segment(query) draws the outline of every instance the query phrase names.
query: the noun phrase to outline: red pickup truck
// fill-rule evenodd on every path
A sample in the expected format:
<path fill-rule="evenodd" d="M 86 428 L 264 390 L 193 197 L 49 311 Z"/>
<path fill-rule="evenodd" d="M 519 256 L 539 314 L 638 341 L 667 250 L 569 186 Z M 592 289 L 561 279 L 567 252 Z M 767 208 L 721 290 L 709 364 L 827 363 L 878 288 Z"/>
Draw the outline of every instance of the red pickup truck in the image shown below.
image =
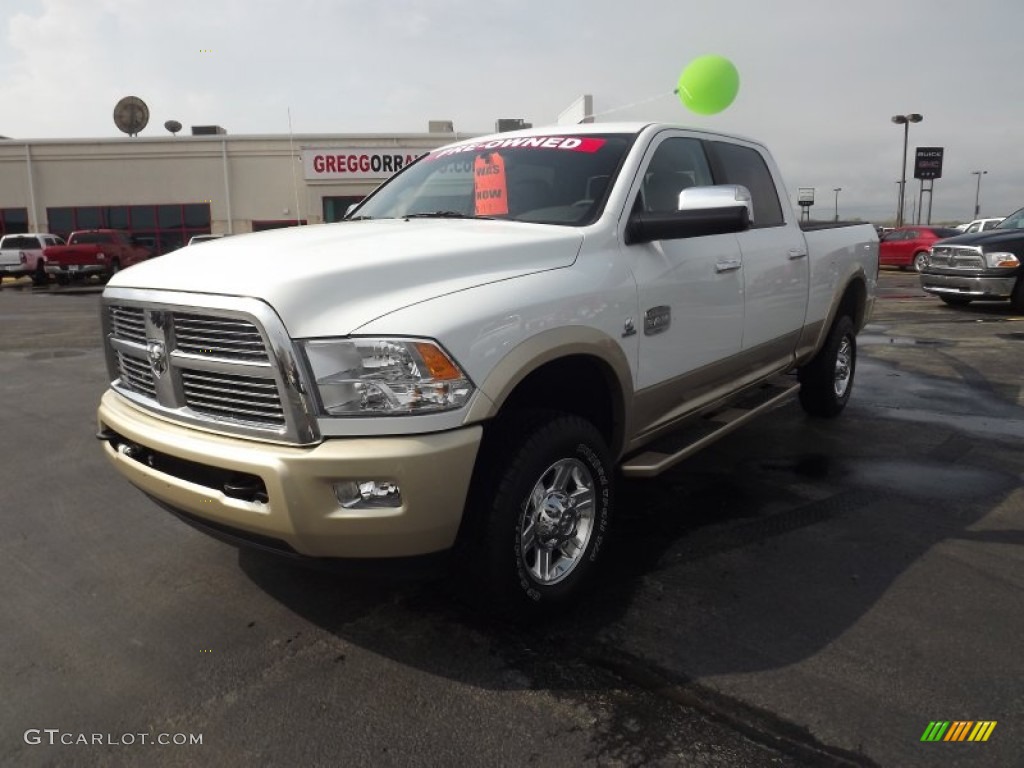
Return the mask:
<path fill-rule="evenodd" d="M 46 268 L 49 273 L 56 275 L 59 282 L 66 282 L 70 279 L 96 274 L 102 277 L 108 277 L 125 268 L 147 259 L 153 255 L 152 251 L 135 243 L 127 233 L 117 230 L 98 229 L 72 232 L 65 246 L 52 246 L 45 249 Z"/>

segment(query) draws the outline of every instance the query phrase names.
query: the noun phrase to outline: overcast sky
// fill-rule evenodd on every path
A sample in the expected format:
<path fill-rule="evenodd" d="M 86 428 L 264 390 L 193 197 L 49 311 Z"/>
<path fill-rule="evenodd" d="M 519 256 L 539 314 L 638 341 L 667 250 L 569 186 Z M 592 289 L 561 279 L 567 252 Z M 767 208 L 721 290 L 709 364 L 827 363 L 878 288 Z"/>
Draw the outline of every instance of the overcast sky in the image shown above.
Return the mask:
<path fill-rule="evenodd" d="M 666 121 L 750 136 L 764 141 L 776 156 L 794 202 L 798 187 L 816 187 L 815 218 L 831 218 L 838 186 L 840 216 L 881 220 L 895 216 L 904 130 L 890 121 L 892 114 L 919 112 L 925 121 L 910 127 L 908 177 L 915 146 L 945 146 L 943 177 L 935 183 L 933 220 L 970 220 L 978 178 L 971 171 L 988 170 L 981 183 L 982 216 L 1006 215 L 1024 204 L 1024 152 L 1019 148 L 1024 102 L 1019 93 L 1023 0 L 856 0 L 630 0 L 614 3 L 603 0 L 391 0 L 2 0 L 0 47 L 0 135 L 21 139 L 118 136 L 111 113 L 118 98 L 131 94 L 146 100 L 152 115 L 143 136 L 159 136 L 170 118 L 185 125 L 220 124 L 233 134 L 287 133 L 289 107 L 295 133 L 424 132 L 429 119 L 452 119 L 459 132 L 490 132 L 497 117 L 520 117 L 539 125 L 552 122 L 580 93 L 593 93 L 598 119 Z M 692 58 L 711 52 L 732 59 L 741 74 L 740 93 L 732 106 L 716 116 L 689 113 L 672 93 L 680 71 Z M 908 180 L 907 218 L 917 201 L 918 181 Z"/>

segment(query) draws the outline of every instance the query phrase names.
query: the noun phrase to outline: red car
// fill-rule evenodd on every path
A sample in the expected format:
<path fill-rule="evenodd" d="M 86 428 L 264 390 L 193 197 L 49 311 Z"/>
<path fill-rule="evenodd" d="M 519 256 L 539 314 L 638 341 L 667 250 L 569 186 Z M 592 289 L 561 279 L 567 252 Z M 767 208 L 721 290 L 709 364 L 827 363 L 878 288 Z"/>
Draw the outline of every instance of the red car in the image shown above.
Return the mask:
<path fill-rule="evenodd" d="M 904 269 L 911 267 L 920 272 L 927 263 L 928 251 L 936 241 L 961 234 L 959 230 L 951 228 L 923 226 L 904 226 L 887 232 L 880 238 L 879 257 L 879 266 L 894 266 Z"/>

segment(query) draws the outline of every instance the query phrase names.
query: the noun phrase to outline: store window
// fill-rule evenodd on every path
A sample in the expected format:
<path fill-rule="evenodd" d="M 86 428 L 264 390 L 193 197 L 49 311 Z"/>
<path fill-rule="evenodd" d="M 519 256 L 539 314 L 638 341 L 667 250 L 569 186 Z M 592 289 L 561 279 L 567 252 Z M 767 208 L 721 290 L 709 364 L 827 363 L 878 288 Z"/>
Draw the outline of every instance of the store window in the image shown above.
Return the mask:
<path fill-rule="evenodd" d="M 6 208 L 0 210 L 0 236 L 8 234 L 19 234 L 28 232 L 28 217 L 26 208 Z"/>
<path fill-rule="evenodd" d="M 344 217 L 346 212 L 351 205 L 361 202 L 366 196 L 333 196 L 333 197 L 323 197 L 323 221 L 327 223 L 341 221 Z"/>
<path fill-rule="evenodd" d="M 159 255 L 182 247 L 193 235 L 210 233 L 211 216 L 209 203 L 155 204 L 154 205 L 53 207 L 47 209 L 49 231 L 65 238 L 73 231 L 83 229 L 106 228 L 122 230 L 135 237 L 136 241 L 151 248 Z"/>

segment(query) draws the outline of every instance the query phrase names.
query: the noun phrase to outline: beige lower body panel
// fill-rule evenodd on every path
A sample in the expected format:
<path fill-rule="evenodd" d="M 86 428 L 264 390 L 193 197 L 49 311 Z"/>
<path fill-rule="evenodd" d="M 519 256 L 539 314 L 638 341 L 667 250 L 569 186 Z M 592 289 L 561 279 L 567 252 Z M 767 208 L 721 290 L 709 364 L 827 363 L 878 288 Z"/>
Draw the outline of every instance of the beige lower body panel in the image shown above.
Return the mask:
<path fill-rule="evenodd" d="M 109 390 L 102 398 L 98 414 L 99 425 L 147 449 L 209 467 L 255 475 L 264 480 L 269 502 L 250 502 L 230 497 L 218 490 L 156 470 L 115 450 L 108 441 L 103 444 L 108 459 L 133 485 L 172 508 L 213 523 L 283 541 L 299 554 L 314 557 L 369 558 L 406 557 L 440 552 L 453 546 L 459 526 L 482 433 L 480 425 L 449 432 L 397 437 L 333 439 L 312 447 L 291 447 L 229 437 L 192 429 L 147 414 Z M 383 509 L 345 509 L 336 501 L 333 484 L 346 481 L 374 480 L 395 482 L 401 489 L 402 505 Z"/>
<path fill-rule="evenodd" d="M 792 367 L 797 334 L 793 333 L 775 341 L 767 343 L 649 388 L 636 392 L 633 418 L 637 433 L 625 449 L 628 454 L 654 439 L 677 429 L 709 407 L 718 407 L 722 401 L 734 396 L 745 389 Z"/>

